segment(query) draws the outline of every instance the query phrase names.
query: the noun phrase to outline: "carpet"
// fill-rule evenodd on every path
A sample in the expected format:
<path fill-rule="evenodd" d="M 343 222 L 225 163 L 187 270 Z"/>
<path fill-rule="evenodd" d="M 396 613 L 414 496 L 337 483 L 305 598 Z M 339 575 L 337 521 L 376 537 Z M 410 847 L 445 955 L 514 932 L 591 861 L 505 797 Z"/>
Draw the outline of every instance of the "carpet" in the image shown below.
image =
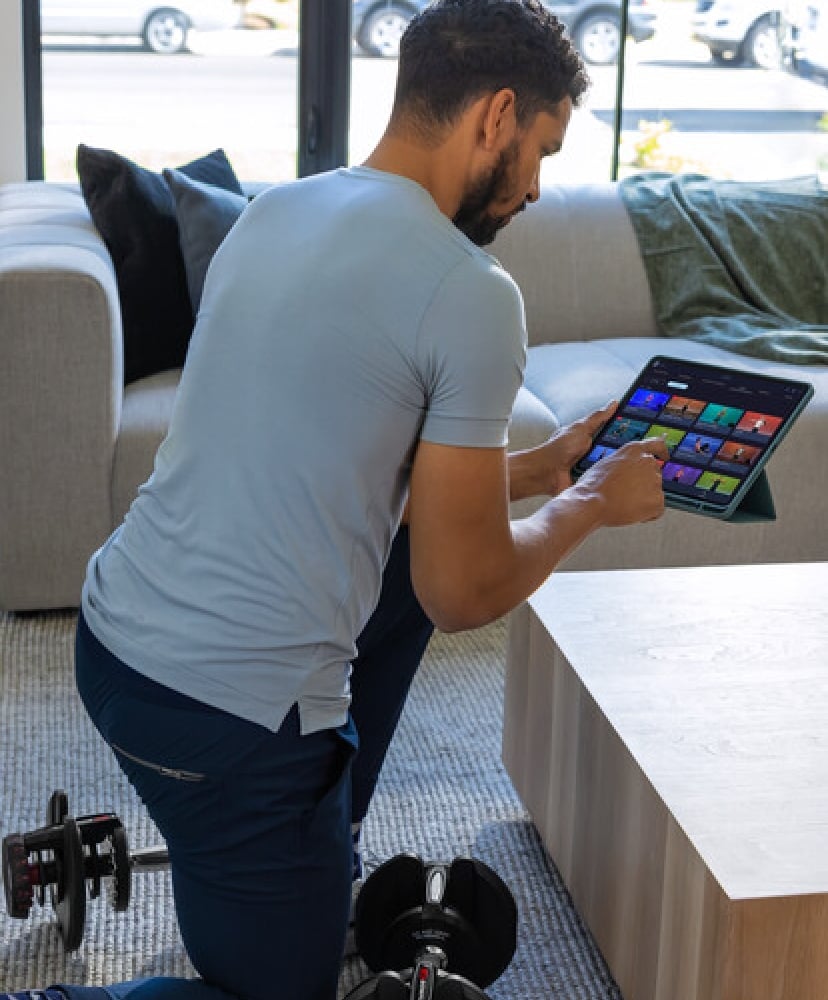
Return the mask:
<path fill-rule="evenodd" d="M 518 798 L 500 760 L 501 719 L 506 626 L 502 620 L 486 628 L 453 636 L 435 635 L 415 684 L 388 757 L 364 832 L 368 868 L 401 851 L 416 851 L 426 860 L 449 860 L 460 853 L 478 857 L 496 870 L 513 891 L 519 911 L 518 947 L 510 967 L 487 991 L 492 1000 L 621 1000 L 620 994 Z M 87 718 L 74 689 L 72 669 L 75 615 L 66 611 L 0 616 L 0 836 L 42 826 L 51 790 L 65 788 L 74 816 L 110 809 L 122 817 L 132 849 L 159 843 L 154 827 Z M 35 905 L 27 922 L 0 915 L 0 990 L 14 990 L 58 981 L 99 984 L 150 975 L 193 975 L 177 934 L 168 873 L 135 875 L 132 901 L 126 913 L 115 913 L 104 897 L 88 902 L 84 941 L 76 953 L 64 955 L 51 910 Z M 370 974 L 358 958 L 345 962 L 340 985 L 340 998 Z"/>

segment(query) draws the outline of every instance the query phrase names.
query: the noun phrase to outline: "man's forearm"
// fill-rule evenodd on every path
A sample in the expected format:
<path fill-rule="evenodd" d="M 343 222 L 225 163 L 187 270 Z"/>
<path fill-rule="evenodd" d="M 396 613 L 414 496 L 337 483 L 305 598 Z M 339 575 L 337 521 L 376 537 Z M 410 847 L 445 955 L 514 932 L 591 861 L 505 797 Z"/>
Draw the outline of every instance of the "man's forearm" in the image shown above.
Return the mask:
<path fill-rule="evenodd" d="M 546 484 L 540 457 L 540 448 L 535 448 L 508 454 L 509 496 L 511 501 L 517 501 L 541 495 L 545 492 Z"/>
<path fill-rule="evenodd" d="M 493 541 L 485 550 L 454 565 L 453 572 L 445 564 L 441 575 L 441 585 L 463 597 L 455 605 L 453 614 L 439 619 L 438 624 L 444 632 L 478 627 L 509 611 L 539 586 L 558 565 L 604 522 L 605 504 L 599 496 L 575 487 L 549 500 L 530 517 L 511 522 L 509 535 L 497 545 Z"/>

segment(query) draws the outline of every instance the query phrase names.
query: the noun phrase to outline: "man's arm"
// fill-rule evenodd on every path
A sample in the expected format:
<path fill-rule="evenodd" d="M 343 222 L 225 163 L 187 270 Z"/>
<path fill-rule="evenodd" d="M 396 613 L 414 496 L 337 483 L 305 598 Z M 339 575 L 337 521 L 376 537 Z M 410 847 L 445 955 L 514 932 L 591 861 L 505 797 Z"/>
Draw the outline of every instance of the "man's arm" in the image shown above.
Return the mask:
<path fill-rule="evenodd" d="M 599 527 L 625 525 L 656 518 L 664 511 L 659 461 L 668 458 L 664 441 L 650 440 L 628 444 L 594 466 L 575 484 L 548 501 L 532 516 L 512 523 L 509 518 L 510 485 L 509 462 L 505 449 L 458 448 L 421 441 L 413 465 L 409 503 L 412 578 L 417 595 L 430 619 L 445 632 L 481 626 L 512 609 L 533 592 L 568 554 Z"/>

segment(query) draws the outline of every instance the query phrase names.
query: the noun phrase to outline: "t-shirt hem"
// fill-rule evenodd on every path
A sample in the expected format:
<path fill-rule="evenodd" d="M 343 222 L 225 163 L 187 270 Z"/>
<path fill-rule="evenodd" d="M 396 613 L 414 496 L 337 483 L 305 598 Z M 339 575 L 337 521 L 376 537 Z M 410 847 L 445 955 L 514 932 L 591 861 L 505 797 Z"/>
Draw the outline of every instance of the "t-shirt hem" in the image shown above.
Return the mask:
<path fill-rule="evenodd" d="M 493 420 L 445 418 L 428 416 L 420 434 L 420 439 L 430 443 L 462 447 L 497 448 L 505 446 L 508 441 L 508 419 Z"/>

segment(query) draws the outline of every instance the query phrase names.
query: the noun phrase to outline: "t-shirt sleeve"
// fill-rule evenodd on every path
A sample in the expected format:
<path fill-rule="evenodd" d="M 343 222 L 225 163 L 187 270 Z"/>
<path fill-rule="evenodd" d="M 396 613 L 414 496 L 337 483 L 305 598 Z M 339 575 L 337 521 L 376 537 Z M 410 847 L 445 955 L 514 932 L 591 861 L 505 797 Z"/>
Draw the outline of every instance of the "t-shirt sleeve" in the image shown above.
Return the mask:
<path fill-rule="evenodd" d="M 418 338 L 418 350 L 426 387 L 426 412 L 420 438 L 433 443 L 471 447 L 502 447 L 506 445 L 509 421 L 517 392 L 522 382 L 526 356 L 526 333 L 522 297 L 513 279 L 491 258 L 471 257 L 447 274 L 424 315 Z"/>

